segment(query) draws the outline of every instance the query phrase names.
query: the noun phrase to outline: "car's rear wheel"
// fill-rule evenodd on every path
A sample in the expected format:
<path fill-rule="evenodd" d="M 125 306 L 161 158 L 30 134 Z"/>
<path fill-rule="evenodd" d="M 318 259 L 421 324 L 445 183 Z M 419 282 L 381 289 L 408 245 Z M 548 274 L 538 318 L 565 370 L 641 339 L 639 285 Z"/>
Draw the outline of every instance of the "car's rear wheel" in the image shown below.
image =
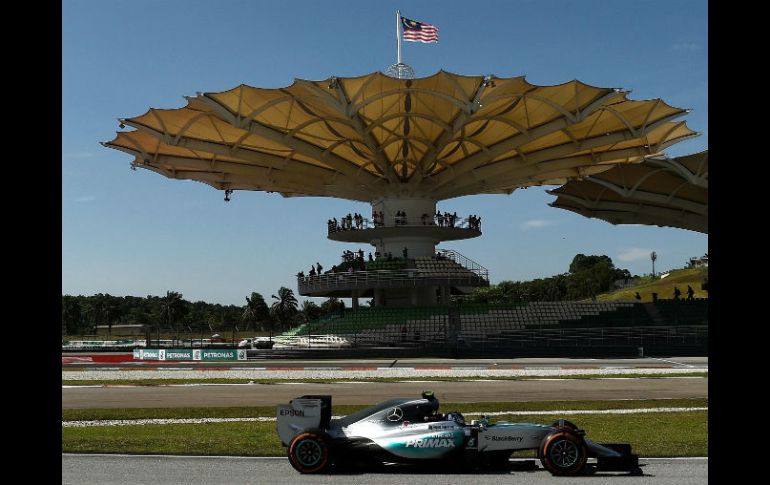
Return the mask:
<path fill-rule="evenodd" d="M 582 438 L 567 428 L 562 428 L 546 436 L 542 441 L 539 449 L 539 453 L 541 462 L 546 469 L 554 475 L 575 475 L 580 474 L 584 469 L 588 458 L 587 448 Z"/>
<path fill-rule="evenodd" d="M 298 471 L 306 474 L 323 472 L 328 467 L 331 457 L 331 451 L 328 439 L 323 431 L 319 429 L 310 429 L 297 434 L 290 442 L 288 448 L 288 455 L 291 465 Z"/>

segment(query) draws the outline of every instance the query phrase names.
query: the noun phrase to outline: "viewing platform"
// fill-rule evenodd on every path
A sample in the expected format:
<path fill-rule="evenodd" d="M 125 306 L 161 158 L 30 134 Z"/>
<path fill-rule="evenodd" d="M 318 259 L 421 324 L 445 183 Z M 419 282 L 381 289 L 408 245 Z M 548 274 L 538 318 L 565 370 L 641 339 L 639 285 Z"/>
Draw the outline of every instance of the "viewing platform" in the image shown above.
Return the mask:
<path fill-rule="evenodd" d="M 435 216 L 403 217 L 394 216 L 383 221 L 364 218 L 349 220 L 343 219 L 335 223 L 336 219 L 327 221 L 328 238 L 333 241 L 357 243 L 370 243 L 375 240 L 397 237 L 412 237 L 433 239 L 437 242 L 468 239 L 481 236 L 481 219 L 474 216 L 463 218 L 439 218 Z"/>

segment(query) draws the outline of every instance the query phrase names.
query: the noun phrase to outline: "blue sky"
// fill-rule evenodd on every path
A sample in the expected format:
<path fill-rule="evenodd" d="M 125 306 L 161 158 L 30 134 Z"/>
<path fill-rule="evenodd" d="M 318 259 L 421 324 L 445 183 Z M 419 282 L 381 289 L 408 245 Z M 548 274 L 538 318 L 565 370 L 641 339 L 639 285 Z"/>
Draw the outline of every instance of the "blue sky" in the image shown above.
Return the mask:
<path fill-rule="evenodd" d="M 145 170 L 130 171 L 131 156 L 99 146 L 119 131 L 117 118 L 137 116 L 151 108 L 184 107 L 183 96 L 198 92 L 227 90 L 241 83 L 262 87 L 287 87 L 295 78 L 325 79 L 332 75 L 355 76 L 385 69 L 395 62 L 395 10 L 412 19 L 437 25 L 440 44 L 404 43 L 403 58 L 421 78 L 442 69 L 468 75 L 525 76 L 533 84 L 556 84 L 575 79 L 598 86 L 631 89 L 630 99 L 662 98 L 671 105 L 694 110 L 684 119 L 702 136 L 671 146 L 666 153 L 674 157 L 708 149 L 707 1 L 636 1 L 368 1 L 135 1 L 63 0 L 62 9 L 62 294 L 164 295 L 168 289 L 182 293 L 186 299 L 242 305 L 253 290 L 269 299 L 281 285 L 296 290 L 295 274 L 319 260 L 327 269 L 339 261 L 342 251 L 361 247 L 326 240 L 326 219 L 351 212 L 371 213 L 367 204 L 323 198 L 283 198 L 276 194 L 236 191 L 231 202 L 223 202 L 223 193 L 201 183 L 171 180 Z M 690 231 L 649 226 L 615 226 L 546 205 L 554 200 L 541 186 L 510 194 L 469 196 L 438 203 L 441 210 L 482 216 L 484 235 L 480 238 L 443 244 L 489 268 L 492 282 L 533 279 L 565 272 L 574 254 L 605 254 L 636 275 L 651 272 L 650 251 L 657 251 L 656 269 L 677 268 L 708 250 L 708 236 Z"/>

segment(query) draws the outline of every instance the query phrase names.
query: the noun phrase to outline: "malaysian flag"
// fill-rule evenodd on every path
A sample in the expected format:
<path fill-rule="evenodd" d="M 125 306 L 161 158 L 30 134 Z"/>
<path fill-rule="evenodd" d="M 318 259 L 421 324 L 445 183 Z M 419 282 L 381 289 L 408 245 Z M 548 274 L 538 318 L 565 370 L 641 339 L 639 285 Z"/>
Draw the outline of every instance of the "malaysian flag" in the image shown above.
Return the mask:
<path fill-rule="evenodd" d="M 438 28 L 433 25 L 408 19 L 402 16 L 401 19 L 403 30 L 403 37 L 404 41 L 410 41 L 426 43 L 438 43 Z"/>

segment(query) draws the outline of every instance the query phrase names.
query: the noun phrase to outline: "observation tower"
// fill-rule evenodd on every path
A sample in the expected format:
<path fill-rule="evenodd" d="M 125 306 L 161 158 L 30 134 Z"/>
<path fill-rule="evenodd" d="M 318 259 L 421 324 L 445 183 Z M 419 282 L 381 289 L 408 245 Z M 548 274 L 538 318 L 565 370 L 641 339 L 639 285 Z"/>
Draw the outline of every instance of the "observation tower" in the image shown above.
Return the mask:
<path fill-rule="evenodd" d="M 151 170 L 173 179 L 200 181 L 225 192 L 226 201 L 235 190 L 275 191 L 286 197 L 314 196 L 346 199 L 371 204 L 371 212 L 349 223 L 329 217 L 327 232 L 329 240 L 370 244 L 378 258 L 372 261 L 354 256 L 343 271 L 298 276 L 298 288 L 301 295 L 351 297 L 356 307 L 358 297 L 373 297 L 375 306 L 424 305 L 447 302 L 451 294 L 461 294 L 489 284 L 488 270 L 451 250 L 437 250 L 439 243 L 481 236 L 483 225 L 477 215 L 462 214 L 446 200 L 474 194 L 512 194 L 516 189 L 542 185 L 559 185 L 599 174 L 617 166 L 637 164 L 680 141 L 697 135 L 680 119 L 688 110 L 670 106 L 660 99 L 631 100 L 623 89 L 592 86 L 576 80 L 549 86 L 532 85 L 524 77 L 466 76 L 440 71 L 431 76 L 406 80 L 376 72 L 358 77 L 333 77 L 318 81 L 298 79 L 284 88 L 259 88 L 243 84 L 227 91 L 198 93 L 181 109 L 151 109 L 141 116 L 120 119 L 121 127 L 132 127 L 104 145 L 132 155 L 131 167 Z"/>

